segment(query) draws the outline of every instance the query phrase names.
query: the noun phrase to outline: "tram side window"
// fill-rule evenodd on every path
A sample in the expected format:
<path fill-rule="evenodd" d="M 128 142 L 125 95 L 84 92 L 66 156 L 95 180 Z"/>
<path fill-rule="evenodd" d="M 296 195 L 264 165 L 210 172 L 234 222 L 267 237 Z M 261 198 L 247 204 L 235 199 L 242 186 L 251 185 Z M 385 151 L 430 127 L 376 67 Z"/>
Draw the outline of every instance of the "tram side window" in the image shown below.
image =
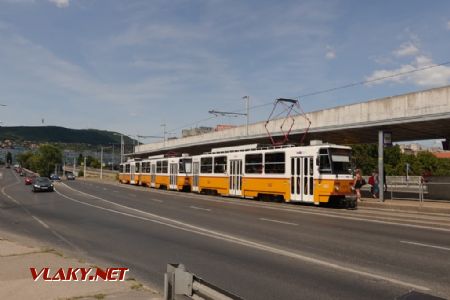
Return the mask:
<path fill-rule="evenodd" d="M 219 156 L 214 158 L 214 173 L 226 173 L 227 169 L 227 157 L 225 156 Z"/>
<path fill-rule="evenodd" d="M 268 174 L 284 174 L 285 172 L 285 153 L 283 152 L 277 152 L 275 153 L 266 153 L 265 156 L 265 173 Z"/>
<path fill-rule="evenodd" d="M 162 173 L 168 173 L 168 162 L 169 161 L 166 160 L 162 161 Z"/>
<path fill-rule="evenodd" d="M 329 156 L 328 149 L 320 149 L 319 152 L 319 169 L 320 173 L 325 174 L 323 173 L 328 174 L 332 173 L 330 158 Z"/>
<path fill-rule="evenodd" d="M 128 173 L 130 172 L 130 164 L 126 164 L 125 167 L 125 172 Z"/>
<path fill-rule="evenodd" d="M 146 164 L 145 171 L 146 173 L 150 173 L 150 168 L 151 170 L 150 163 L 151 162 L 147 162 Z"/>
<path fill-rule="evenodd" d="M 212 157 L 202 157 L 200 162 L 201 166 L 200 169 L 201 173 L 212 173 L 213 168 L 212 161 L 213 160 Z"/>
<path fill-rule="evenodd" d="M 245 173 L 254 174 L 262 174 L 263 168 L 262 158 L 262 154 L 247 154 L 245 157 Z"/>
<path fill-rule="evenodd" d="M 162 161 L 157 161 L 156 166 L 156 173 L 162 173 Z"/>
<path fill-rule="evenodd" d="M 192 173 L 192 159 L 180 159 L 179 164 L 179 173 L 184 173 L 188 174 Z"/>
<path fill-rule="evenodd" d="M 123 165 L 120 165 L 119 168 L 119 172 L 122 173 L 123 173 L 124 169 Z"/>
<path fill-rule="evenodd" d="M 140 163 L 136 163 L 135 168 L 135 173 L 140 173 Z"/>

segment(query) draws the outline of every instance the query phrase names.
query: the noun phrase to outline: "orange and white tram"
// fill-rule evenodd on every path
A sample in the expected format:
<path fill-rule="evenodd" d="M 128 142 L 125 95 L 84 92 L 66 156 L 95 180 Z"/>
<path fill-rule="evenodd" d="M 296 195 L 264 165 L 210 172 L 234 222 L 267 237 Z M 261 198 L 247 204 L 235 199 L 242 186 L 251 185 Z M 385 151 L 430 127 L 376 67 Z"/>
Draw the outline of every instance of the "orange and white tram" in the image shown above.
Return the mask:
<path fill-rule="evenodd" d="M 140 184 L 140 169 L 141 159 L 135 158 L 137 159 L 132 159 L 124 163 L 120 164 L 119 171 L 119 181 L 122 183 L 137 185 Z"/>
<path fill-rule="evenodd" d="M 191 191 L 192 171 L 192 158 L 185 154 L 180 157 L 166 157 L 163 155 L 153 156 L 148 158 L 150 165 L 150 185 L 148 186 L 155 188 L 182 191 Z"/>
<path fill-rule="evenodd" d="M 195 192 L 249 198 L 265 198 L 290 202 L 313 203 L 317 205 L 336 201 L 354 205 L 354 197 L 351 188 L 353 180 L 350 161 L 351 155 L 351 147 L 329 144 L 322 144 L 307 146 L 280 146 L 260 147 L 256 144 L 212 149 L 209 153 L 194 156 L 170 157 L 158 156 L 149 158 L 140 162 L 140 167 L 136 167 L 137 161 L 125 162 L 121 168 L 120 181 L 126 183 L 147 185 L 144 173 L 135 174 L 134 178 L 129 180 L 127 171 L 148 169 L 141 166 L 149 162 L 150 170 L 150 186 L 156 188 L 162 188 L 174 190 L 188 190 Z"/>

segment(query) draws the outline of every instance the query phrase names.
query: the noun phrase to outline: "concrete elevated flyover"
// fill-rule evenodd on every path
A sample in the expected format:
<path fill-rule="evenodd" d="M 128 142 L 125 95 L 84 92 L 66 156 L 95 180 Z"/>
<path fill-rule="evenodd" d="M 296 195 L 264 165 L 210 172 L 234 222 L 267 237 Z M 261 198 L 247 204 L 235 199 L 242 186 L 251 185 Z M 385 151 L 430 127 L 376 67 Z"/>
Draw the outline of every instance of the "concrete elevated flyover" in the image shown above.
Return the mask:
<path fill-rule="evenodd" d="M 450 140 L 450 86 L 437 88 L 353 104 L 307 113 L 308 117 L 311 121 L 311 127 L 303 143 L 308 144 L 310 140 L 318 139 L 326 142 L 340 144 L 375 143 L 379 141 L 379 132 L 391 132 L 393 142 L 429 139 L 445 139 Z M 141 157 L 157 154 L 166 153 L 170 151 L 197 154 L 209 151 L 212 147 L 219 147 L 254 143 L 271 144 L 264 126 L 265 121 L 249 125 L 248 136 L 246 134 L 246 125 L 222 131 L 208 133 L 201 135 L 136 146 L 134 156 Z M 290 143 L 296 144 L 301 140 L 307 124 L 303 116 L 294 116 L 295 123 L 290 136 Z M 275 137 L 282 135 L 280 128 L 283 118 L 269 123 L 269 130 Z"/>

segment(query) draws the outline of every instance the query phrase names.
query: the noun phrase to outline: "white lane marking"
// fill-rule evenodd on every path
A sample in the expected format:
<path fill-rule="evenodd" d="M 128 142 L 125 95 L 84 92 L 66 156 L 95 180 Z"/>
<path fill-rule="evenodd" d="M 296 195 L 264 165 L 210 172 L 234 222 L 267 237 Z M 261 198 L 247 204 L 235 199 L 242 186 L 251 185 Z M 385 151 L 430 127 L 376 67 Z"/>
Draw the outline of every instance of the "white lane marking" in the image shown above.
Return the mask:
<path fill-rule="evenodd" d="M 211 211 L 211 209 L 204 208 L 195 206 L 190 206 L 190 208 L 198 210 L 209 211 Z"/>
<path fill-rule="evenodd" d="M 105 191 L 109 189 L 105 188 L 103 188 L 104 191 L 105 189 Z"/>
<path fill-rule="evenodd" d="M 127 195 L 132 197 L 136 197 L 136 195 L 131 193 L 128 193 Z"/>
<path fill-rule="evenodd" d="M 359 216 L 354 216 L 355 212 L 348 213 L 347 211 L 331 212 L 329 210 L 326 212 L 321 212 L 315 207 L 303 207 L 299 208 L 291 207 L 280 207 L 280 205 L 265 203 L 243 203 L 241 199 L 237 198 L 230 198 L 225 200 L 221 200 L 220 197 L 213 197 L 202 195 L 197 195 L 197 197 L 186 195 L 177 195 L 178 197 L 204 201 L 211 201 L 219 203 L 225 203 L 228 205 L 234 205 L 248 207 L 258 207 L 256 208 L 284 211 L 295 213 L 318 215 L 326 217 L 351 220 L 366 222 L 386 224 L 400 226 L 450 232 L 450 229 L 413 224 L 397 223 L 408 217 L 408 214 L 412 215 L 416 217 L 421 217 L 423 213 L 413 211 L 409 212 L 387 209 L 381 210 L 393 213 L 400 212 L 406 215 L 401 218 L 392 218 L 380 216 L 374 216 L 379 220 L 372 220 L 364 218 L 364 215 L 359 213 L 360 209 L 357 212 Z M 168 191 L 148 190 L 151 193 L 167 194 Z M 417 219 L 417 222 L 428 224 L 446 225 L 441 223 L 425 222 Z M 426 213 L 427 215 L 434 216 L 449 216 L 445 214 L 431 213 Z M 123 186 L 123 188 L 133 189 L 135 187 Z M 361 213 L 368 208 L 362 207 Z M 379 219 L 381 219 L 387 220 L 385 221 Z M 390 222 L 392 221 L 398 221 L 396 222 Z"/>
<path fill-rule="evenodd" d="M 81 253 L 82 251 L 80 248 L 65 238 L 60 234 L 55 231 L 50 229 L 51 232 L 62 241 L 66 243 L 75 249 L 79 252 Z"/>
<path fill-rule="evenodd" d="M 429 292 L 429 288 L 404 281 L 348 267 L 318 259 L 291 251 L 276 248 L 259 243 L 247 240 L 220 232 L 193 225 L 147 212 L 133 208 L 128 207 L 102 198 L 79 191 L 80 193 L 88 195 L 101 201 L 127 209 L 145 215 L 150 216 L 145 217 L 119 211 L 80 201 L 56 191 L 61 196 L 71 201 L 87 206 L 93 207 L 102 210 L 129 217 L 151 222 L 179 230 L 209 237 L 215 239 L 221 240 L 260 250 L 310 263 L 337 270 L 371 278 L 388 282 L 398 285 Z M 148 218 L 150 217 L 158 219 L 158 220 Z M 70 187 L 70 189 L 75 190 Z"/>
<path fill-rule="evenodd" d="M 34 219 L 38 222 L 44 227 L 47 229 L 51 228 L 44 222 L 38 218 L 33 215 L 31 215 L 33 219 Z"/>
<path fill-rule="evenodd" d="M 207 196 L 194 197 L 186 195 L 180 195 L 176 192 L 172 192 L 177 194 L 178 197 L 196 200 L 207 201 L 219 203 L 225 203 L 228 205 L 234 205 L 248 207 L 252 207 L 297 213 L 309 215 L 317 215 L 331 218 L 358 221 L 372 223 L 389 225 L 412 228 L 422 229 L 436 231 L 450 232 L 450 228 L 435 227 L 422 225 L 400 223 L 391 221 L 373 220 L 361 217 L 356 217 L 350 216 L 346 213 L 340 213 L 336 215 L 332 215 L 330 211 L 324 212 L 319 212 L 313 211 L 308 207 L 303 207 L 300 209 L 281 207 L 270 204 L 264 204 L 258 203 L 257 205 L 248 203 L 239 202 L 240 200 L 231 198 L 227 200 L 222 200 Z M 172 191 L 162 191 L 151 189 L 144 190 L 139 188 L 139 191 L 147 191 L 151 193 L 168 194 Z M 137 190 L 137 188 L 132 186 L 123 185 L 120 187 L 132 190 Z M 398 219 L 390 218 L 390 219 L 399 221 Z M 443 225 L 438 223 L 437 225 Z"/>
<path fill-rule="evenodd" d="M 299 224 L 288 222 L 278 220 L 270 219 L 263 218 L 259 218 L 259 220 L 264 221 L 278 223 L 288 225 L 298 226 Z"/>
<path fill-rule="evenodd" d="M 1 193 L 18 205 L 19 205 L 22 210 L 23 210 L 34 219 L 47 229 L 49 229 L 52 233 L 53 234 L 61 240 L 65 242 L 70 246 L 74 248 L 77 252 L 82 253 L 81 249 L 80 248 L 69 241 L 55 231 L 51 229 L 50 228 L 46 223 L 35 216 L 31 214 L 31 213 L 28 209 L 21 205 L 21 203 L 14 198 L 7 194 L 5 191 L 6 188 L 17 184 L 21 182 L 19 180 L 18 182 L 5 186 L 1 189 Z M 56 188 L 54 192 L 57 192 Z M 17 176 L 16 179 L 18 179 Z"/>
<path fill-rule="evenodd" d="M 400 241 L 400 243 L 410 244 L 424 247 L 428 247 L 443 250 L 450 251 L 450 248 L 446 247 L 433 245 L 420 243 L 411 241 Z"/>
<path fill-rule="evenodd" d="M 165 201 L 158 199 L 150 199 L 152 198 L 148 199 L 155 202 L 163 203 Z"/>

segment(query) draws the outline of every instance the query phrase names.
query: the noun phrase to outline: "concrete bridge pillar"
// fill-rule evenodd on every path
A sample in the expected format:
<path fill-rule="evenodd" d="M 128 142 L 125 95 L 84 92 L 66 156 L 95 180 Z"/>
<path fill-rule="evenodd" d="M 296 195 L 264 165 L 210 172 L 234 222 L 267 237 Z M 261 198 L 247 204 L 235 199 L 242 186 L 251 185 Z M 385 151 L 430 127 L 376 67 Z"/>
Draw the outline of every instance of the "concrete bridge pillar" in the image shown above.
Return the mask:
<path fill-rule="evenodd" d="M 443 142 L 442 140 L 442 144 L 443 150 L 448 150 L 446 151 L 450 150 L 450 138 L 447 137 Z"/>
<path fill-rule="evenodd" d="M 383 130 L 379 130 L 378 135 L 378 166 L 379 186 L 379 200 L 384 203 L 384 134 Z"/>

